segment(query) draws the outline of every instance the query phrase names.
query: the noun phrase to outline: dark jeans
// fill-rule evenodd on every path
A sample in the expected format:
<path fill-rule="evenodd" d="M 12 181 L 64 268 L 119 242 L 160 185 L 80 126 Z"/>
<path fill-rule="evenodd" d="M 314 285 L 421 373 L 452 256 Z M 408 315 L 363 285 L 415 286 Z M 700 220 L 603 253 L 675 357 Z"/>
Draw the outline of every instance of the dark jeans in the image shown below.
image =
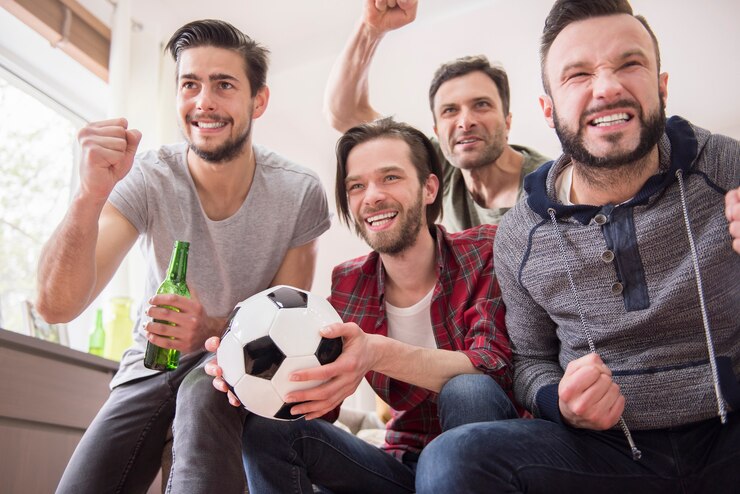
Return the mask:
<path fill-rule="evenodd" d="M 435 492 L 496 493 L 554 493 L 595 492 L 600 494 L 615 493 L 705 493 L 719 494 L 740 492 L 740 413 L 731 414 L 725 426 L 715 419 L 677 428 L 649 431 L 631 431 L 637 446 L 642 452 L 642 459 L 634 462 L 624 436 L 619 429 L 601 432 L 570 428 L 540 419 L 466 425 L 442 434 L 425 448 L 419 460 L 416 479 L 417 492 L 421 494 Z"/>
<path fill-rule="evenodd" d="M 240 456 L 240 442 L 243 413 L 229 405 L 224 395 L 211 387 L 211 379 L 194 379 L 205 375 L 201 365 L 210 355 L 181 365 L 175 370 L 124 384 L 115 388 L 83 436 L 70 460 L 57 489 L 57 493 L 126 493 L 145 493 L 161 466 L 162 453 L 169 428 L 175 417 L 174 436 L 174 450 L 178 452 L 171 472 L 181 471 L 185 482 L 193 475 L 199 476 L 199 482 L 188 484 L 187 492 L 215 492 L 203 486 L 215 485 L 219 492 L 244 492 L 244 476 Z M 175 474 L 173 492 L 186 492 Z M 200 447 L 221 451 L 224 455 L 204 454 Z M 235 438 L 235 446 L 216 438 Z M 192 454 L 184 452 L 201 453 L 196 460 Z M 232 462 L 226 452 L 230 445 Z"/>
<path fill-rule="evenodd" d="M 401 462 L 389 454 L 322 420 L 285 422 L 249 415 L 244 425 L 243 448 L 244 460 L 250 491 L 256 494 L 267 493 L 313 493 L 312 483 L 335 494 L 346 493 L 413 493 L 417 455 L 407 453 Z M 486 375 L 462 375 L 452 379 L 445 385 L 438 398 L 440 418 L 444 428 L 451 428 L 466 423 L 516 417 L 515 409 L 497 383 Z"/>

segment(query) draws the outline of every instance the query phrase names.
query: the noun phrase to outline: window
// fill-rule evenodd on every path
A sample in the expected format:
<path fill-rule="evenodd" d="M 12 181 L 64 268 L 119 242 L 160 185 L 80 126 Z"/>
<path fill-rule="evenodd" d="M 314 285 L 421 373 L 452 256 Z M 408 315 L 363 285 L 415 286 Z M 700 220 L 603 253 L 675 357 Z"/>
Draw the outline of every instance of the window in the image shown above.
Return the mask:
<path fill-rule="evenodd" d="M 22 310 L 24 300 L 33 298 L 36 287 L 36 270 L 41 249 L 67 210 L 72 188 L 76 182 L 74 160 L 77 128 L 85 124 L 82 120 L 36 92 L 33 88 L 7 73 L 0 72 L 0 140 L 0 254 L 0 326 L 15 331 L 24 332 Z"/>

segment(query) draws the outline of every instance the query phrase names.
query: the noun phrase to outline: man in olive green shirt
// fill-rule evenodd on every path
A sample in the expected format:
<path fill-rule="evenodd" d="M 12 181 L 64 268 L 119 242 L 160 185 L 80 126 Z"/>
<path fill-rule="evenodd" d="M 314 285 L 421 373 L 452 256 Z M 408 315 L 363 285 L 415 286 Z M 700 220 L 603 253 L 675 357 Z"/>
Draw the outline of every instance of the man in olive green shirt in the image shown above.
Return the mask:
<path fill-rule="evenodd" d="M 443 224 L 451 231 L 458 231 L 483 223 L 498 223 L 504 213 L 516 203 L 521 194 L 523 177 L 549 159 L 529 148 L 507 144 L 511 121 L 509 87 L 506 72 L 500 67 L 492 66 L 484 56 L 461 58 L 442 65 L 434 76 L 428 92 L 440 154 L 444 157 Z M 380 115 L 369 103 L 368 73 L 375 51 L 384 34 L 412 22 L 416 16 L 417 0 L 365 0 L 362 18 L 332 70 L 325 93 L 325 111 L 333 127 L 342 132 L 358 124 L 377 119 Z"/>

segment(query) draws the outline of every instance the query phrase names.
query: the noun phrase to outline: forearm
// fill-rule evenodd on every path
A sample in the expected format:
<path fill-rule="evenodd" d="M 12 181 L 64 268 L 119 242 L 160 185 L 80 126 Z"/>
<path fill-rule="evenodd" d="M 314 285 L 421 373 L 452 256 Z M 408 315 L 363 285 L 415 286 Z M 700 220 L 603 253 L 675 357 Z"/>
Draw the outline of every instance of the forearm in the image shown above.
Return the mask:
<path fill-rule="evenodd" d="M 374 120 L 380 116 L 372 107 L 369 100 L 369 86 L 368 79 L 371 64 L 378 45 L 384 34 L 376 32 L 361 21 L 332 68 L 328 79 L 324 97 L 324 112 L 332 127 L 339 131 L 343 132 L 356 125 Z"/>
<path fill-rule="evenodd" d="M 378 335 L 369 335 L 373 358 L 372 370 L 386 375 L 394 379 L 427 389 L 438 393 L 447 381 L 458 375 L 480 373 L 473 365 L 470 360 L 464 353 L 450 350 L 424 348 L 411 345 L 386 337 Z"/>
<path fill-rule="evenodd" d="M 88 304 L 96 285 L 96 266 L 95 257 L 98 234 L 98 221 L 105 201 L 83 197 L 78 194 L 73 200 L 66 215 L 44 247 L 39 260 L 37 297 L 36 302 L 37 309 L 44 319 L 51 323 L 68 322 L 81 313 Z"/>

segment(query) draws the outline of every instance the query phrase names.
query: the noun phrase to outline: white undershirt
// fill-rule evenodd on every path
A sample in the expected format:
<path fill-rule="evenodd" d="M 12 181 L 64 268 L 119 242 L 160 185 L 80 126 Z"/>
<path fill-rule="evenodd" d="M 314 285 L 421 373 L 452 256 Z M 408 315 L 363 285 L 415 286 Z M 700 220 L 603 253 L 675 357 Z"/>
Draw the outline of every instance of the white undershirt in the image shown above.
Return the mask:
<path fill-rule="evenodd" d="M 432 296 L 434 291 L 434 286 L 420 301 L 409 307 L 402 308 L 396 307 L 386 301 L 385 307 L 388 323 L 388 337 L 412 345 L 425 348 L 437 348 L 436 342 L 433 331 L 430 312 Z"/>
<path fill-rule="evenodd" d="M 558 199 L 562 204 L 569 206 L 575 205 L 570 200 L 571 195 L 574 167 L 572 164 L 565 167 L 556 180 L 556 188 Z"/>

